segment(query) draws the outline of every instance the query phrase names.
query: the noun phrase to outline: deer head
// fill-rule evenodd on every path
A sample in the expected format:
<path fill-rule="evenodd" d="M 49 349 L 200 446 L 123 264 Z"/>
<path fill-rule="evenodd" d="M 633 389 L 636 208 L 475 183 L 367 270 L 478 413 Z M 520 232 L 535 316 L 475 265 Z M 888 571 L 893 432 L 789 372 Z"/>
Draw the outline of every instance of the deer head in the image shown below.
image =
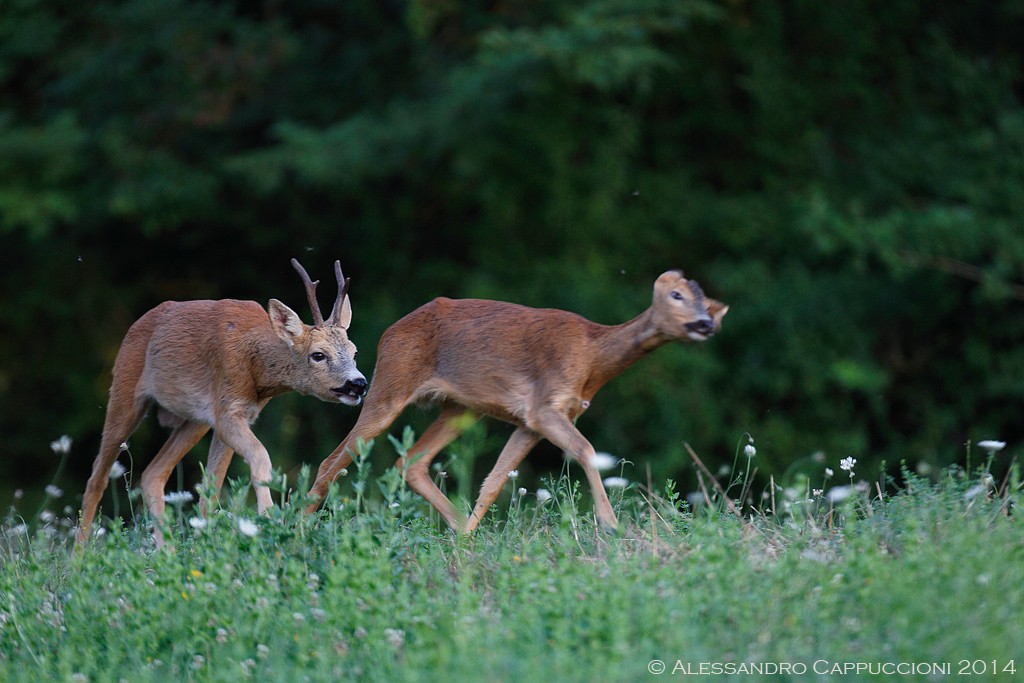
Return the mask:
<path fill-rule="evenodd" d="M 699 284 L 694 280 L 687 280 L 681 270 L 670 270 L 662 274 L 655 282 L 652 308 L 656 325 L 661 333 L 673 340 L 688 341 L 704 341 L 720 329 L 722 319 L 728 310 L 728 306 L 714 299 L 706 298 Z"/>
<path fill-rule="evenodd" d="M 349 280 L 344 278 L 339 261 L 335 261 L 335 271 L 338 287 L 338 294 L 328 320 L 324 321 L 315 293 L 318 281 L 312 281 L 306 271 L 295 258 L 290 261 L 303 280 L 314 321 L 312 326 L 304 324 L 296 313 L 277 299 L 270 299 L 267 309 L 274 331 L 288 346 L 293 355 L 296 373 L 295 390 L 328 401 L 334 401 L 357 406 L 367 391 L 367 382 L 363 374 L 358 371 L 355 361 L 357 349 L 347 336 L 347 330 L 352 318 L 352 310 L 348 295 Z"/>

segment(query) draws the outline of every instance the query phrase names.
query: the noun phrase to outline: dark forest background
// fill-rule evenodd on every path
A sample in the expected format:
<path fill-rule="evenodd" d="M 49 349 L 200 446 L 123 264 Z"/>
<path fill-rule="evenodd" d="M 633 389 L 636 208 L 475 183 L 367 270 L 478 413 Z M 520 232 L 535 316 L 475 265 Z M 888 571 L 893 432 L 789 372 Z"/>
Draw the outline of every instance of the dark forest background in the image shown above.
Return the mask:
<path fill-rule="evenodd" d="M 128 325 L 160 300 L 201 298 L 282 299 L 309 319 L 303 291 L 287 260 L 296 255 L 329 292 L 334 258 L 350 277 L 359 365 L 369 376 L 379 335 L 393 321 L 435 296 L 482 297 L 569 309 L 604 324 L 625 321 L 649 305 L 653 280 L 666 268 L 680 267 L 731 308 L 721 335 L 706 344 L 665 347 L 604 388 L 579 425 L 597 447 L 635 463 L 626 476 L 693 479 L 686 441 L 712 466 L 729 465 L 745 432 L 756 439 L 758 477 L 821 469 L 851 455 L 867 477 L 880 467 L 965 465 L 967 441 L 993 437 L 1020 443 L 1024 392 L 1024 1 L 617 0 L 282 2 L 0 0 L 0 502 L 15 488 L 42 489 L 59 465 L 48 444 L 63 433 L 74 439 L 70 460 L 56 482 L 79 496 L 98 444 L 113 359 Z M 256 428 L 278 466 L 293 475 L 300 463 L 318 464 L 355 422 L 356 410 L 290 394 L 271 402 Z M 137 467 L 153 456 L 163 436 L 153 420 L 131 439 Z M 528 463 L 526 485 L 562 461 L 542 448 Z M 490 466 L 507 428 L 491 423 L 479 469 Z M 412 411 L 400 422 L 421 429 L 429 418 Z M 386 443 L 374 459 L 383 468 L 394 460 Z"/>

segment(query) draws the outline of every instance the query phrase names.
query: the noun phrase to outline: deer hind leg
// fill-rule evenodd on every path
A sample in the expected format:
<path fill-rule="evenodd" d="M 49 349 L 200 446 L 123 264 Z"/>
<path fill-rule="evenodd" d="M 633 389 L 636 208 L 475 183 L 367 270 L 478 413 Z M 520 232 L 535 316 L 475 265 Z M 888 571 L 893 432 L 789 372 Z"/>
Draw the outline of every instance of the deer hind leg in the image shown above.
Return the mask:
<path fill-rule="evenodd" d="M 583 469 L 592 491 L 597 519 L 602 526 L 616 528 L 618 524 L 601 479 L 600 473 L 593 463 L 595 449 L 566 416 L 551 410 L 543 412 L 534 419 L 529 426 L 534 429 L 554 444 L 569 454 Z"/>
<path fill-rule="evenodd" d="M 471 533 L 478 525 L 498 496 L 503 486 L 508 480 L 508 474 L 518 466 L 541 438 L 539 434 L 525 427 L 517 427 L 502 450 L 494 467 L 483 483 L 473 511 L 466 523 L 464 529 L 465 533 Z"/>
<path fill-rule="evenodd" d="M 109 473 L 120 451 L 120 447 L 136 429 L 143 418 L 150 403 L 149 397 L 137 396 L 121 389 L 126 383 L 115 383 L 112 387 L 105 420 L 100 450 L 93 464 L 92 471 L 83 496 L 82 515 L 75 542 L 79 547 L 86 542 L 97 510 L 108 483 Z"/>
<path fill-rule="evenodd" d="M 432 480 L 429 471 L 430 463 L 442 449 L 461 434 L 467 427 L 478 419 L 478 415 L 460 406 L 454 405 L 446 405 L 439 416 L 421 436 L 405 455 L 396 462 L 396 466 L 401 470 L 406 481 L 411 488 L 425 498 L 441 515 L 450 527 L 457 531 L 463 528 L 465 522 L 464 517 Z"/>
<path fill-rule="evenodd" d="M 317 511 L 327 495 L 330 486 L 342 470 L 351 464 L 359 439 L 368 442 L 374 439 L 391 426 L 408 404 L 408 400 L 400 401 L 385 401 L 376 399 L 373 389 L 375 385 L 371 384 L 371 388 L 357 421 L 350 432 L 336 449 L 323 460 L 319 467 L 316 478 L 308 493 L 312 500 L 306 508 L 306 512 L 311 514 Z"/>
<path fill-rule="evenodd" d="M 210 511 L 207 505 L 208 501 L 216 499 L 223 485 L 234 451 L 225 444 L 215 433 L 211 441 L 207 463 L 205 479 L 204 483 L 210 487 L 206 492 L 200 504 L 200 511 L 203 516 L 207 516 Z"/>
<path fill-rule="evenodd" d="M 143 471 L 140 477 L 140 483 L 146 508 L 154 519 L 154 536 L 158 548 L 163 546 L 163 538 L 161 529 L 165 507 L 164 497 L 166 484 L 176 466 L 209 430 L 209 426 L 203 423 L 182 420 L 175 428 L 156 456 Z"/>

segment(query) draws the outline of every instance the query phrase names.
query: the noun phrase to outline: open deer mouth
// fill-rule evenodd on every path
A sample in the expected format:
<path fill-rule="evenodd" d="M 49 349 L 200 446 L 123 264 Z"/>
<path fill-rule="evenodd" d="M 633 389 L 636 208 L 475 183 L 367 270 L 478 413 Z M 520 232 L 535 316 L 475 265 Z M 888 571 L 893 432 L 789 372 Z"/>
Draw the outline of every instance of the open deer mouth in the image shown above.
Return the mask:
<path fill-rule="evenodd" d="M 690 339 L 697 341 L 701 341 L 705 340 L 714 334 L 714 322 L 710 319 L 705 319 L 694 322 L 684 324 L 684 326 Z"/>
<path fill-rule="evenodd" d="M 342 387 L 331 388 L 330 392 L 339 399 L 349 399 L 358 402 L 364 397 L 367 392 L 367 383 L 365 379 L 359 378 L 347 381 Z"/>

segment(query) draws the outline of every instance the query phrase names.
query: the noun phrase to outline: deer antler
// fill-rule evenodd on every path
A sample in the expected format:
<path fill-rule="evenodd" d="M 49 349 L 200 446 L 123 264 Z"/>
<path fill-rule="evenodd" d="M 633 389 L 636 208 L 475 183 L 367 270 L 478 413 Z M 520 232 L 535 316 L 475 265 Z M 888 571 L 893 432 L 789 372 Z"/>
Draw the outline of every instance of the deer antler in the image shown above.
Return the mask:
<path fill-rule="evenodd" d="M 344 278 L 340 264 L 340 261 L 336 260 L 334 265 L 336 278 L 338 286 L 338 295 L 333 307 L 328 323 L 328 325 L 338 326 L 339 320 L 350 283 L 350 278 Z"/>
<path fill-rule="evenodd" d="M 322 327 L 324 323 L 323 317 L 316 298 L 316 287 L 320 280 L 312 281 L 307 272 L 299 262 L 295 258 L 291 258 L 291 263 L 302 279 L 305 287 L 308 301 L 313 315 L 314 327 Z M 337 263 L 338 270 L 340 273 L 340 263 Z"/>

